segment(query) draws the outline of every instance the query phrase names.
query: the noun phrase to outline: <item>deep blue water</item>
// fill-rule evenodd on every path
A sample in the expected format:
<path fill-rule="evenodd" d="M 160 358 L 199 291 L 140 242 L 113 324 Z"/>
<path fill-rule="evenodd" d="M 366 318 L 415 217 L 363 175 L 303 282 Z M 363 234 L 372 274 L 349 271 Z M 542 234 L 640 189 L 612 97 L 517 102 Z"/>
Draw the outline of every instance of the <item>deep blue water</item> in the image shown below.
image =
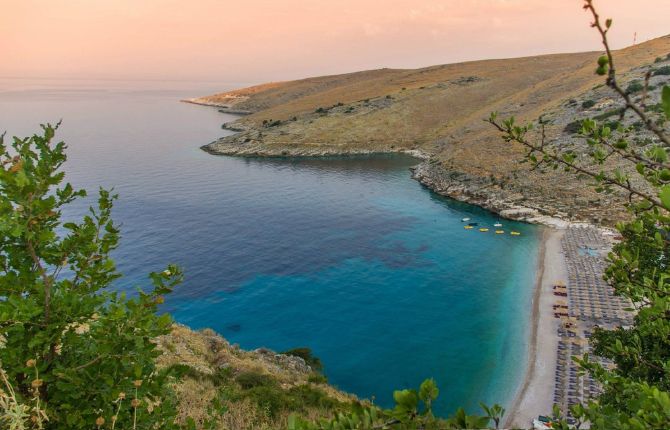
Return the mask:
<path fill-rule="evenodd" d="M 417 161 L 405 156 L 308 160 L 286 159 L 245 159 L 211 156 L 198 148 L 224 134 L 219 125 L 234 118 L 211 108 L 178 103 L 180 98 L 214 92 L 225 88 L 224 84 L 89 82 L 0 80 L 0 130 L 24 136 L 35 131 L 40 122 L 64 120 L 58 135 L 69 144 L 68 179 L 76 186 L 95 191 L 98 186 L 114 187 L 121 197 L 115 208 L 115 219 L 122 225 L 123 243 L 115 255 L 123 277 L 116 287 L 124 290 L 147 284 L 146 274 L 172 261 L 185 267 L 186 281 L 166 302 L 165 309 L 178 321 L 196 328 L 211 327 L 244 348 L 268 347 L 279 351 L 307 345 L 323 360 L 330 383 L 390 407 L 392 389 L 417 386 L 426 377 L 435 377 L 441 389 L 437 412 L 448 413 L 460 404 L 476 411 L 478 401 L 509 403 L 523 375 L 532 290 L 540 229 L 519 223 L 504 222 L 506 230 L 515 229 L 524 233 L 518 237 L 464 230 L 460 219 L 466 215 L 483 224 L 492 224 L 497 219 L 482 210 L 437 196 L 411 179 L 408 169 Z M 68 216 L 80 215 L 85 209 L 83 201 L 72 208 Z"/>

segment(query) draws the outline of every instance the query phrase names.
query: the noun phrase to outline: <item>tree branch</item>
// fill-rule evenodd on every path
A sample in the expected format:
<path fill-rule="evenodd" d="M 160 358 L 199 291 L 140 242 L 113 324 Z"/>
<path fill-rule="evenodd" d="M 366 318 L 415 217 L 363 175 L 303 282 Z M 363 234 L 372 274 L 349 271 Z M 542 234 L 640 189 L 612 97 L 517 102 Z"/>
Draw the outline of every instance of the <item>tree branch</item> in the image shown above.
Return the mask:
<path fill-rule="evenodd" d="M 628 191 L 630 194 L 635 195 L 647 201 L 654 206 L 664 210 L 665 209 L 660 200 L 653 195 L 637 190 L 627 183 L 622 182 L 610 177 L 602 179 L 600 175 L 592 172 L 574 163 L 567 161 L 561 157 L 548 152 L 541 146 L 537 146 L 520 136 L 516 136 L 508 129 L 504 127 L 492 118 L 485 120 L 491 124 L 500 131 L 507 134 L 506 138 L 517 142 L 532 150 L 530 152 L 539 152 L 553 161 L 595 179 L 610 185 L 614 185 Z"/>
<path fill-rule="evenodd" d="M 584 9 L 590 11 L 594 19 L 592 26 L 597 29 L 601 36 L 603 45 L 605 49 L 609 62 L 609 68 L 608 77 L 606 82 L 608 86 L 618 93 L 624 100 L 626 105 L 626 109 L 630 109 L 634 111 L 651 131 L 664 143 L 666 147 L 670 147 L 670 139 L 654 122 L 643 110 L 632 101 L 629 94 L 618 85 L 616 78 L 616 71 L 614 63 L 614 59 L 607 38 L 608 25 L 606 29 L 603 27 L 598 14 L 593 4 L 593 0 L 585 0 Z"/>

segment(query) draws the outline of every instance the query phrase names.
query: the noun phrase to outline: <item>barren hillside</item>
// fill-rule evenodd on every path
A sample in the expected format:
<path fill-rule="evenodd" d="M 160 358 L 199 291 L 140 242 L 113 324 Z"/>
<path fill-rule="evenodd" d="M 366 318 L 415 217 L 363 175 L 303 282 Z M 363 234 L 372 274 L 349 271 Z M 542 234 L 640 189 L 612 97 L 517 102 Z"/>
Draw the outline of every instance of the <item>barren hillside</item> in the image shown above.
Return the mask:
<path fill-rule="evenodd" d="M 600 99 L 608 97 L 609 89 L 600 86 L 604 79 L 593 74 L 598 52 L 589 52 L 451 64 L 411 70 L 384 69 L 267 84 L 190 100 L 191 102 L 220 106 L 223 111 L 251 113 L 226 126 L 241 131 L 202 148 L 216 154 L 256 156 L 309 156 L 382 152 L 417 151 L 431 157 L 414 172 L 417 178 L 440 193 L 483 206 L 511 217 L 528 219 L 542 215 L 596 222 L 611 223 L 623 214 L 609 210 L 612 197 L 604 197 L 593 193 L 588 185 L 560 174 L 540 174 L 519 163 L 521 148 L 503 142 L 492 128 L 482 121 L 491 111 L 529 121 L 550 112 L 558 123 L 565 122 L 566 116 L 588 116 L 591 112 L 563 108 L 571 99 L 576 107 L 587 97 Z M 623 81 L 635 79 L 660 56 L 666 64 L 670 46 L 670 35 L 615 52 L 617 67 Z M 565 138 L 562 127 L 552 127 L 552 139 Z"/>

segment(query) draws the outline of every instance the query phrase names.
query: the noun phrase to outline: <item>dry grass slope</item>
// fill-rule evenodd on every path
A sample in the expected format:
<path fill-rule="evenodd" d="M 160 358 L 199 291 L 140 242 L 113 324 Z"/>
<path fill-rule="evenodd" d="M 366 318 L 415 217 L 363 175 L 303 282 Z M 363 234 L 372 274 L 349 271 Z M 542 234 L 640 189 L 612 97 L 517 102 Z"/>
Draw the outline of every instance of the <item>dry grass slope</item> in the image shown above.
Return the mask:
<path fill-rule="evenodd" d="M 184 423 L 191 417 L 198 428 L 202 428 L 202 424 L 208 417 L 208 408 L 215 398 L 220 399 L 227 410 L 219 417 L 218 428 L 229 430 L 249 430 L 286 428 L 288 415 L 296 412 L 306 418 L 314 419 L 333 416 L 336 412 L 346 410 L 359 402 L 356 397 L 340 391 L 325 383 L 315 382 L 315 374 L 303 359 L 276 353 L 265 349 L 245 351 L 227 341 L 210 329 L 196 332 L 184 326 L 175 325 L 171 333 L 158 339 L 158 344 L 163 353 L 159 358 L 159 367 L 178 366 L 185 375 L 178 383 L 175 388 L 179 404 L 179 422 Z"/>
<path fill-rule="evenodd" d="M 439 192 L 501 212 L 521 207 L 529 208 L 539 214 L 609 224 L 622 217 L 623 213 L 606 211 L 614 197 L 603 197 L 595 194 L 584 184 L 558 173 L 541 175 L 518 163 L 523 149 L 502 141 L 493 129 L 482 121 L 493 111 L 525 121 L 537 119 L 542 114 L 559 109 L 570 99 L 580 99 L 603 79 L 593 73 L 598 52 L 588 52 L 460 63 L 409 70 L 385 69 L 267 84 L 191 100 L 193 102 L 215 105 L 251 113 L 236 121 L 232 126 L 242 130 L 239 134 L 223 138 L 202 148 L 216 154 L 263 156 L 308 156 L 408 151 L 417 150 L 431 157 L 431 164 L 423 168 L 419 179 Z M 624 74 L 639 66 L 653 63 L 656 57 L 665 57 L 670 51 L 670 35 L 618 51 L 616 55 L 618 71 Z M 562 131 L 554 127 L 551 137 L 556 138 Z"/>

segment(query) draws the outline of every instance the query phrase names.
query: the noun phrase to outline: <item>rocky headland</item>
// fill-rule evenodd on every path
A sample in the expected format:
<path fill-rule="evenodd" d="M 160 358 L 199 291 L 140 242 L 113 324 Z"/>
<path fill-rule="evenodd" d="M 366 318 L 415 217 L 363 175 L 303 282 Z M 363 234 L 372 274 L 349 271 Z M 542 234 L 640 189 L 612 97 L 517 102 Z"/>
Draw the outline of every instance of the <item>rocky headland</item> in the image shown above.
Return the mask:
<path fill-rule="evenodd" d="M 618 119 L 621 106 L 616 97 L 593 72 L 597 51 L 444 65 L 410 70 L 384 69 L 266 84 L 194 99 L 187 102 L 216 106 L 225 113 L 245 113 L 240 118 L 222 127 L 237 132 L 202 147 L 208 153 L 224 155 L 274 157 L 357 155 L 381 153 L 408 153 L 423 159 L 413 170 L 413 177 L 438 193 L 486 208 L 507 218 L 554 225 L 571 222 L 611 225 L 627 216 L 619 203 L 627 196 L 616 194 L 597 194 L 589 183 L 560 171 L 540 172 L 521 162 L 525 150 L 518 145 L 504 142 L 494 128 L 483 121 L 494 110 L 502 117 L 515 116 L 519 122 L 533 121 L 542 116 L 549 121 L 546 130 L 548 144 L 563 148 L 568 147 L 586 156 L 588 149 L 577 136 L 577 120 L 587 118 L 609 121 L 619 120 L 625 125 L 635 125 L 635 118 L 628 113 Z M 670 35 L 618 51 L 615 55 L 621 83 L 635 90 L 648 71 L 652 72 L 649 100 L 657 100 L 661 85 L 668 82 Z M 649 146 L 655 142 L 649 135 Z"/>

